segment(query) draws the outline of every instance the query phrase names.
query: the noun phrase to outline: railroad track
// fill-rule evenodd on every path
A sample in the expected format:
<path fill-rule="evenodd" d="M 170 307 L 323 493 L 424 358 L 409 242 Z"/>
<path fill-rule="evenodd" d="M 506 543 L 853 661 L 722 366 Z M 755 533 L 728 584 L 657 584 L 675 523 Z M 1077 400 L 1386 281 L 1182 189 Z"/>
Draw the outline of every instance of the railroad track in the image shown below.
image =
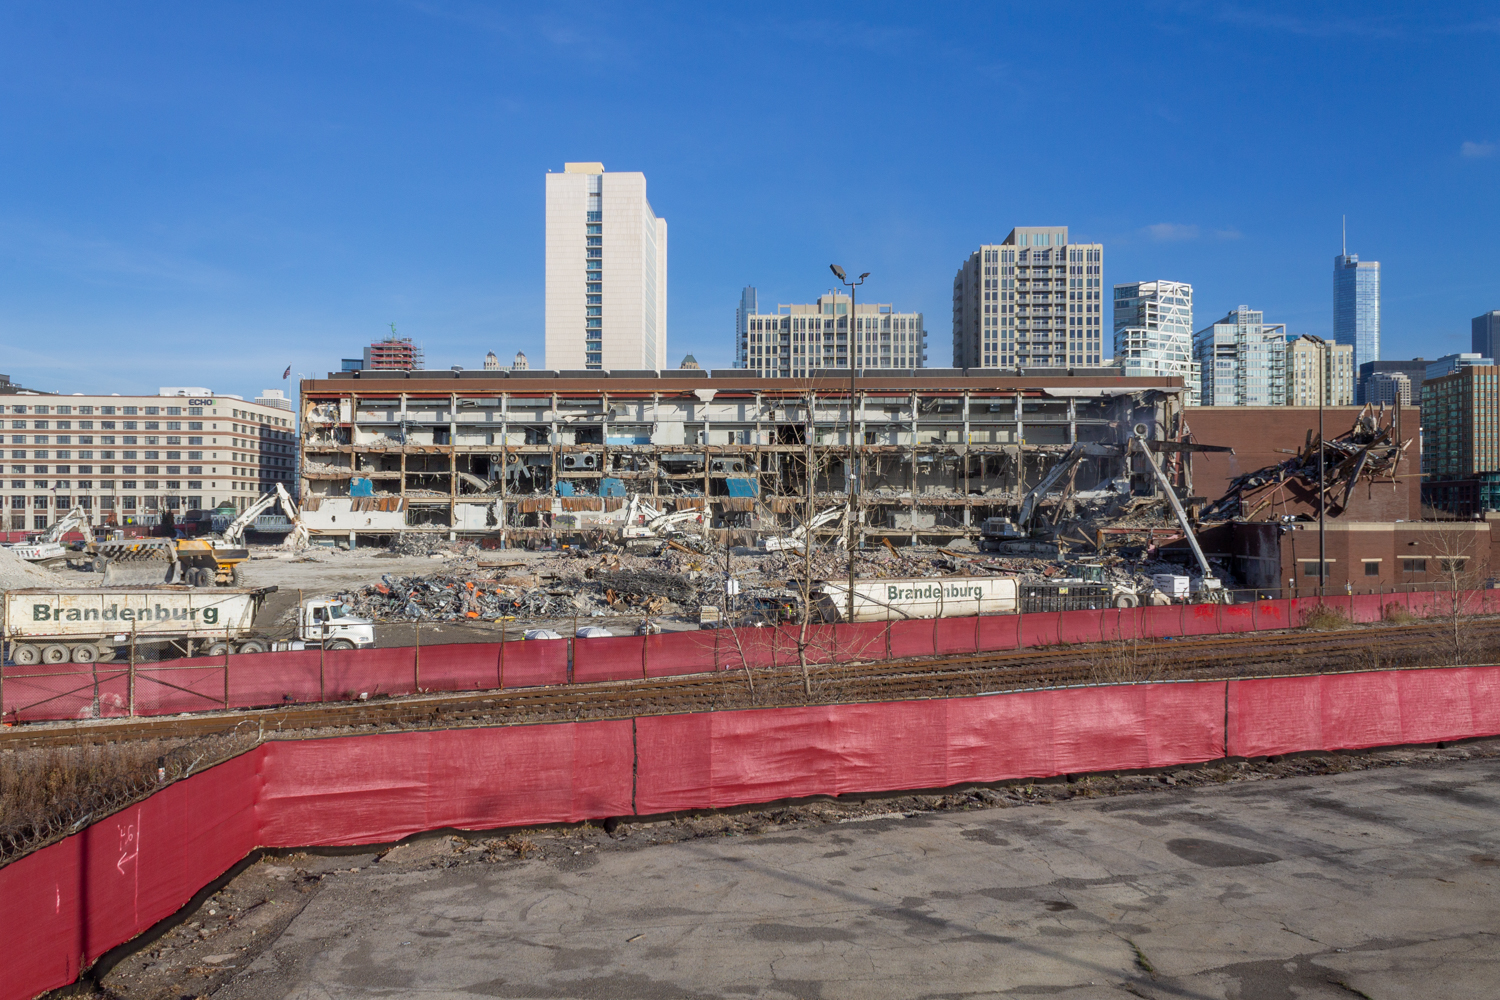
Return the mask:
<path fill-rule="evenodd" d="M 589 720 L 744 708 L 953 697 L 992 692 L 1129 681 L 1209 679 L 1428 665 L 1451 656 L 1451 626 L 1429 621 L 1417 624 L 1320 632 L 1288 632 L 1063 646 L 982 654 L 810 666 L 806 679 L 799 665 L 757 669 L 750 678 L 741 670 L 673 677 L 484 692 L 431 693 L 364 703 L 325 703 L 180 716 L 19 725 L 0 730 L 0 750 L 149 739 L 186 738 L 251 729 L 263 733 L 317 729 L 426 728 Z M 1480 649 L 1500 652 L 1500 618 L 1465 621 L 1465 639 Z"/>

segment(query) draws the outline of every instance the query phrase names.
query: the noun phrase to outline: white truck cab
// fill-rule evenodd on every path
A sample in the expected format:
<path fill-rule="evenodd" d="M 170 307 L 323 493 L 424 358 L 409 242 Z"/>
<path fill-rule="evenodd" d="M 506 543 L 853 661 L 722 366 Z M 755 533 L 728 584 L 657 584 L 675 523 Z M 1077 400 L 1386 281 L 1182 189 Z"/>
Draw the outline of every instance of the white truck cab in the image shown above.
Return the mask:
<path fill-rule="evenodd" d="M 306 601 L 299 610 L 298 623 L 298 636 L 306 643 L 320 645 L 328 649 L 368 648 L 374 646 L 373 621 L 355 616 L 344 602 L 329 600 Z"/>

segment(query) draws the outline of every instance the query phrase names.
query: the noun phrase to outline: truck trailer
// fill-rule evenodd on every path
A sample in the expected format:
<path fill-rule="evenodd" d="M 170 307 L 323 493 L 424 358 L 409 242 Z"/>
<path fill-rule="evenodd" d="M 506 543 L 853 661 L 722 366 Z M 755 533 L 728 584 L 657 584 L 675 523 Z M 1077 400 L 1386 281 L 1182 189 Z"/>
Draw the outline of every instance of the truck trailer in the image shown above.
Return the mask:
<path fill-rule="evenodd" d="M 374 645 L 373 622 L 353 616 L 340 601 L 308 600 L 298 610 L 295 640 L 276 640 L 257 628 L 254 621 L 267 596 L 278 588 L 241 589 L 162 586 L 130 589 L 93 588 L 12 590 L 5 593 L 3 632 L 9 661 L 19 665 L 96 662 L 131 656 L 154 660 L 201 655 L 212 656 L 320 646 L 331 649 L 369 648 Z"/>
<path fill-rule="evenodd" d="M 854 587 L 854 622 L 891 621 L 1013 613 L 1017 611 L 1018 587 L 1015 577 L 942 577 L 856 580 Z M 823 581 L 814 595 L 814 603 L 825 621 L 843 621 L 848 619 L 848 583 L 836 581 Z"/>

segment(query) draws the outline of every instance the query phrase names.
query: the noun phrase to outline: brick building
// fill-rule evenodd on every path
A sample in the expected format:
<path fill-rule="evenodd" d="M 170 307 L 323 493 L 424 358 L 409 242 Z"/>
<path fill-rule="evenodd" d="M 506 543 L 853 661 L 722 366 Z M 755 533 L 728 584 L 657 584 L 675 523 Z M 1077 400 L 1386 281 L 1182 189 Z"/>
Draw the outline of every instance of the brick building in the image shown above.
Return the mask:
<path fill-rule="evenodd" d="M 1459 516 L 1470 516 L 1481 511 L 1500 509 L 1500 366 L 1478 364 L 1465 366 L 1426 382 L 1422 406 L 1425 446 L 1423 469 L 1425 476 L 1424 498 L 1431 508 Z"/>
<path fill-rule="evenodd" d="M 1187 408 L 1184 415 L 1196 443 L 1234 447 L 1234 453 L 1201 453 L 1193 457 L 1193 494 L 1213 500 L 1226 493 L 1231 481 L 1241 474 L 1275 466 L 1308 444 L 1318 429 L 1318 407 L 1225 407 Z M 1422 441 L 1419 431 L 1419 411 L 1413 407 L 1399 407 L 1389 411 L 1398 441 L 1411 440 L 1401 460 L 1397 480 L 1361 481 L 1350 498 L 1349 508 L 1341 516 L 1341 520 L 1371 522 L 1421 519 Z M 1317 516 L 1316 493 L 1289 483 L 1276 502 L 1258 514 L 1256 520 L 1278 520 L 1283 516 Z M 1325 435 L 1330 440 L 1352 428 L 1360 411 L 1359 407 L 1324 407 L 1323 416 Z"/>

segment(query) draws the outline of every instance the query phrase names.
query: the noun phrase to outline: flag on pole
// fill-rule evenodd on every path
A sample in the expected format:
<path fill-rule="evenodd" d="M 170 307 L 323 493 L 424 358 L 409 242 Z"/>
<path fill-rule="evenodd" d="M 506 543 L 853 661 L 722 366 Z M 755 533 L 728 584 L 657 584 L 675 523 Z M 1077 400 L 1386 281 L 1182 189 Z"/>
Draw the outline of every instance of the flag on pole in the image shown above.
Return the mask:
<path fill-rule="evenodd" d="M 285 370 L 283 374 L 283 380 L 285 380 L 289 377 L 291 370 L 291 366 L 288 366 Z"/>

